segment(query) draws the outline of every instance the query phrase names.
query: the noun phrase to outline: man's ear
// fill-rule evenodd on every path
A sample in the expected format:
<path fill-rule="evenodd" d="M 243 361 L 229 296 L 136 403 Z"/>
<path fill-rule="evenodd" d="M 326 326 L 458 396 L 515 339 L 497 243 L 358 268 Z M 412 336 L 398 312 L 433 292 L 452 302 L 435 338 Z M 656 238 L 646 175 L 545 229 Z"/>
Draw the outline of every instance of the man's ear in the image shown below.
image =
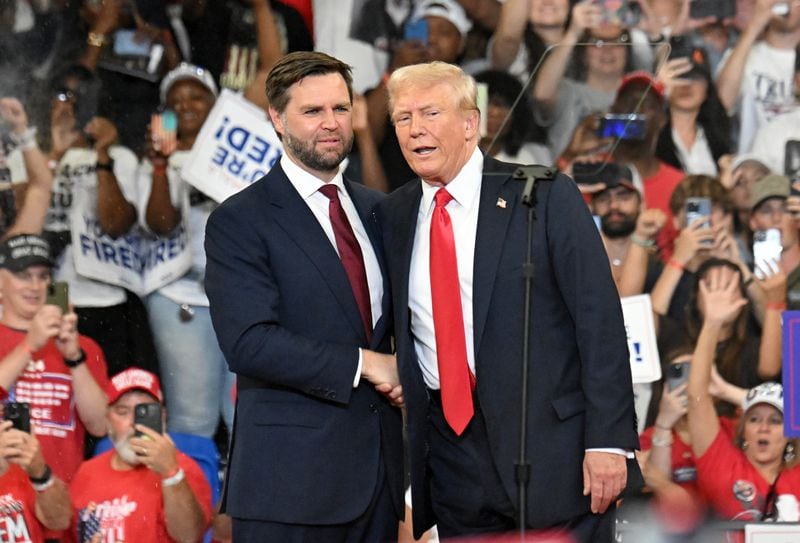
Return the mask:
<path fill-rule="evenodd" d="M 284 131 L 280 113 L 276 109 L 269 105 L 268 110 L 268 114 L 273 125 L 276 131 L 281 135 Z"/>
<path fill-rule="evenodd" d="M 465 120 L 465 138 L 467 141 L 475 139 L 478 134 L 479 129 L 480 125 L 480 113 L 477 109 L 468 111 Z"/>

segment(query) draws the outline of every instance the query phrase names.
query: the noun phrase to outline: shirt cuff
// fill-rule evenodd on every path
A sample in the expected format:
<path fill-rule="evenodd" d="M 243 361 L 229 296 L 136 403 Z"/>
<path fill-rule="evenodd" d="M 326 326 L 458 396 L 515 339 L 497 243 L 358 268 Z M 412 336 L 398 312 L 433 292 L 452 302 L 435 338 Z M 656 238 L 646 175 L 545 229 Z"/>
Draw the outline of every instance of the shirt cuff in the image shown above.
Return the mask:
<path fill-rule="evenodd" d="M 623 449 L 615 448 L 590 448 L 585 450 L 588 452 L 590 451 L 595 452 L 603 452 L 621 455 L 626 456 L 626 458 L 632 459 L 636 457 L 635 456 L 633 451 L 628 451 Z"/>
<path fill-rule="evenodd" d="M 357 369 L 355 375 L 353 384 L 353 388 L 357 387 L 360 381 L 363 361 L 363 351 L 359 347 L 358 354 L 359 352 Z"/>

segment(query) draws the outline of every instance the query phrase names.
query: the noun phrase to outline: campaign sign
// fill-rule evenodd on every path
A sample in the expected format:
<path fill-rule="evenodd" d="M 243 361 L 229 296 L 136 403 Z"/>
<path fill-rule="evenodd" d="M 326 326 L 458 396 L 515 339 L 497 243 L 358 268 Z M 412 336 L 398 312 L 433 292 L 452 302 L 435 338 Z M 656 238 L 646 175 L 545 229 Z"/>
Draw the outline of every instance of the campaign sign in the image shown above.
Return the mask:
<path fill-rule="evenodd" d="M 281 156 L 282 148 L 280 141 L 264 111 L 234 92 L 223 90 L 203 126 L 181 173 L 185 180 L 219 203 L 264 176 Z"/>
<path fill-rule="evenodd" d="M 800 311 L 783 311 L 782 316 L 782 370 L 784 413 L 784 434 L 788 437 L 800 437 Z"/>
<path fill-rule="evenodd" d="M 791 543 L 800 541 L 800 525 L 783 523 L 773 524 L 762 524 L 747 524 L 745 527 L 745 543 Z"/>
<path fill-rule="evenodd" d="M 76 271 L 86 277 L 126 288 L 142 296 L 170 283 L 185 274 L 191 266 L 191 256 L 186 230 L 182 222 L 171 234 L 164 236 L 154 236 L 136 225 L 125 235 L 114 239 L 107 235 L 102 229 L 95 215 L 85 210 L 81 213 L 75 212 L 72 218 L 72 236 Z"/>
<path fill-rule="evenodd" d="M 658 351 L 651 303 L 649 294 L 640 295 L 622 298 L 621 300 L 630 356 L 630 363 L 633 383 L 646 383 L 656 381 L 661 378 L 661 372 L 660 359 Z"/>

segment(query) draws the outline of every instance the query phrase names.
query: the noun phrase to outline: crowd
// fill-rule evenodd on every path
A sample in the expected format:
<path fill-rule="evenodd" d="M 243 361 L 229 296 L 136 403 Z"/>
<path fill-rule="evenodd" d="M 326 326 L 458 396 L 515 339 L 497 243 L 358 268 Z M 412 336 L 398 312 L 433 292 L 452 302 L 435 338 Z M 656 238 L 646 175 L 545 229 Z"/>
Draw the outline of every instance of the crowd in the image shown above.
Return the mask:
<path fill-rule="evenodd" d="M 800 131 L 800 0 L 727 0 L 724 15 L 699 8 L 709 0 L 640 0 L 621 3 L 559 0 L 177 0 L 162 2 L 115 0 L 0 0 L 0 401 L 29 403 L 30 428 L 0 422 L 0 541 L 90 541 L 147 533 L 151 541 L 202 539 L 231 537 L 224 515 L 214 514 L 220 487 L 216 446 L 226 451 L 234 420 L 235 380 L 215 334 L 206 288 L 205 225 L 218 204 L 180 176 L 206 119 L 223 89 L 236 92 L 268 114 L 272 106 L 264 90 L 270 70 L 286 53 L 316 49 L 352 65 L 354 145 L 343 168 L 348 179 L 389 194 L 419 174 L 402 148 L 402 128 L 392 116 L 392 75 L 407 66 L 438 61 L 459 66 L 483 87 L 484 99 L 478 147 L 485 157 L 513 163 L 554 165 L 573 178 L 596 222 L 619 297 L 650 294 L 663 376 L 658 382 L 634 386 L 645 488 L 633 500 L 648 500 L 663 530 L 690 537 L 709 519 L 800 521 L 800 468 L 795 467 L 797 443 L 783 435 L 782 311 L 800 309 Z M 87 271 L 77 261 L 76 223 L 87 219 L 112 240 L 134 233 L 151 240 L 181 239 L 189 269 L 144 295 Z M 162 405 L 163 432 L 133 422 L 139 404 Z M 49 296 L 54 283 L 68 283 L 69 304 L 58 308 Z M 276 128 L 286 122 L 282 112 L 271 119 Z M 401 524 L 400 538 L 412 532 Z"/>

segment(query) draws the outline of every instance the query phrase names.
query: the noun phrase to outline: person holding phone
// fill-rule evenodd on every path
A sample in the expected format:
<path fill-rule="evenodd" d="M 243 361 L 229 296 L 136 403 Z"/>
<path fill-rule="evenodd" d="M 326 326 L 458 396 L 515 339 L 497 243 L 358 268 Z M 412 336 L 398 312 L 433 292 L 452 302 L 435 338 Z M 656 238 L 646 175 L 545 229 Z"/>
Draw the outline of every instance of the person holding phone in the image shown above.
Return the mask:
<path fill-rule="evenodd" d="M 3 311 L 0 320 L 0 396 L 14 401 L 30 403 L 33 432 L 37 437 L 44 457 L 56 475 L 66 482 L 70 481 L 83 458 L 84 438 L 87 431 L 94 436 L 104 436 L 106 427 L 103 415 L 107 402 L 104 390 L 107 382 L 105 358 L 95 341 L 78 333 L 78 316 L 70 309 L 66 314 L 57 306 L 45 304 L 53 266 L 48 243 L 40 236 L 23 234 L 9 238 L 0 245 L 0 294 L 3 300 Z"/>
<path fill-rule="evenodd" d="M 0 535 L 10 534 L 10 541 L 28 541 L 35 542 L 44 541 L 44 530 L 63 530 L 68 528 L 72 514 L 69 496 L 65 483 L 54 474 L 44 459 L 39 442 L 34 435 L 12 427 L 12 421 L 0 419 L 0 486 L 3 496 L 0 511 Z"/>
<path fill-rule="evenodd" d="M 113 448 L 86 461 L 81 465 L 70 486 L 70 494 L 74 511 L 72 529 L 78 543 L 95 542 L 98 533 L 102 541 L 135 541 L 145 543 L 159 543 L 169 541 L 199 541 L 211 522 L 211 489 L 201 469 L 193 459 L 178 451 L 169 435 L 159 431 L 164 418 L 153 421 L 153 427 L 140 423 L 135 414 L 140 407 L 163 406 L 163 396 L 157 376 L 139 368 L 130 368 L 111 378 L 106 392 L 110 401 L 105 415 Z M 161 408 L 152 410 L 161 414 Z"/>

